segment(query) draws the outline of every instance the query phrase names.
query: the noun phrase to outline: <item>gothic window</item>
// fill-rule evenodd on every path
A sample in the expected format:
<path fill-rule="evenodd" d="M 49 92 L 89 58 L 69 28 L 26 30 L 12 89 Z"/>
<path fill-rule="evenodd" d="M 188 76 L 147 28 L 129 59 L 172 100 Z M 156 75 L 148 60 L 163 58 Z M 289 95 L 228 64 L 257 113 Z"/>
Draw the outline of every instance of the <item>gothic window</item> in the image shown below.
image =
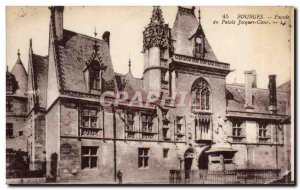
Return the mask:
<path fill-rule="evenodd" d="M 89 168 L 96 168 L 97 166 L 98 155 L 97 154 L 98 147 L 95 147 L 83 146 L 81 150 L 81 167 L 82 169 Z"/>
<path fill-rule="evenodd" d="M 211 119 L 210 115 L 204 114 L 197 114 L 197 117 L 195 119 L 195 125 L 196 129 L 195 134 L 195 140 L 199 141 L 204 140 L 211 140 L 211 131 L 210 127 L 211 123 Z"/>
<path fill-rule="evenodd" d="M 205 101 L 206 94 L 205 90 L 202 90 L 201 93 L 200 97 L 201 107 L 200 109 L 203 110 L 205 110 L 206 99 Z"/>
<path fill-rule="evenodd" d="M 149 150 L 151 149 L 147 148 L 138 148 L 138 167 L 141 168 L 147 168 L 149 165 Z"/>
<path fill-rule="evenodd" d="M 192 86 L 192 110 L 206 110 L 206 111 L 211 109 L 211 96 L 210 89 L 207 82 L 203 79 L 197 79 Z"/>
<path fill-rule="evenodd" d="M 86 128 L 96 128 L 98 127 L 97 122 L 98 118 L 97 116 L 98 112 L 97 109 L 88 108 L 84 108 L 82 112 L 82 116 L 81 119 L 82 117 L 81 127 Z"/>
<path fill-rule="evenodd" d="M 152 132 L 153 122 L 153 116 L 151 115 L 144 115 L 146 114 L 142 115 L 142 132 Z"/>
<path fill-rule="evenodd" d="M 6 137 L 13 137 L 13 124 L 11 123 L 6 123 Z"/>

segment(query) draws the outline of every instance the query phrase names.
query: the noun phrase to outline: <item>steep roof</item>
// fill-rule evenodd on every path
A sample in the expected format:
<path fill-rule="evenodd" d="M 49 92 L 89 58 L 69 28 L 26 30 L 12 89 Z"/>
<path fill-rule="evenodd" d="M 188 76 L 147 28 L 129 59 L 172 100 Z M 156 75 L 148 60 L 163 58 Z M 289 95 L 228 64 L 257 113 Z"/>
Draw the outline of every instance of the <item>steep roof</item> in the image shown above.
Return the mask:
<path fill-rule="evenodd" d="M 124 91 L 127 92 L 129 97 L 134 97 L 132 96 L 136 93 L 134 92 L 141 92 L 141 93 L 144 98 L 146 97 L 146 93 L 143 88 L 143 80 L 141 79 L 135 78 L 132 74 L 130 66 L 129 65 L 129 70 L 127 74 L 126 75 L 118 74 L 120 73 L 115 73 L 116 78 L 118 86 L 118 88 L 120 91 Z"/>
<path fill-rule="evenodd" d="M 245 111 L 244 107 L 245 101 L 245 87 L 241 86 L 227 84 L 226 87 L 226 98 L 228 103 L 227 104 L 227 111 L 238 111 L 243 112 Z M 253 88 L 252 91 L 254 98 L 254 113 L 269 113 L 268 109 L 269 105 L 269 91 L 270 90 L 266 89 Z M 288 115 L 289 113 L 289 96 L 287 93 L 281 92 L 277 92 L 277 107 L 278 111 L 277 113 L 281 115 Z"/>
<path fill-rule="evenodd" d="M 109 48 L 107 42 L 81 34 L 76 33 L 68 30 L 63 30 L 63 40 L 60 44 L 59 49 L 59 54 L 61 62 L 58 69 L 61 74 L 60 85 L 63 90 L 74 91 L 84 93 L 88 93 L 88 89 L 83 72 L 87 62 L 92 55 L 94 51 L 93 46 L 96 40 L 99 46 L 99 54 L 106 68 L 103 74 L 103 87 L 105 91 L 116 91 L 116 85 L 114 73 Z"/>
<path fill-rule="evenodd" d="M 285 92 L 290 93 L 291 89 L 291 81 L 288 81 L 284 83 L 277 87 L 277 91 Z"/>
<path fill-rule="evenodd" d="M 175 40 L 174 45 L 174 49 L 175 47 L 174 53 L 179 54 L 190 56 L 193 56 L 194 44 L 194 38 L 196 33 L 199 33 L 204 36 L 205 50 L 206 50 L 205 59 L 214 61 L 218 61 L 206 37 L 203 29 L 201 23 L 199 23 L 194 13 L 194 7 L 192 8 L 178 7 L 178 9 L 176 17 L 173 28 L 172 29 L 172 36 Z"/>
<path fill-rule="evenodd" d="M 46 56 L 41 56 L 36 54 L 32 54 L 32 64 L 34 75 L 33 73 L 35 83 L 35 87 L 37 92 L 37 102 L 35 103 L 38 103 L 40 107 L 45 108 L 46 108 L 46 104 L 47 88 L 48 70 L 48 57 Z"/>
<path fill-rule="evenodd" d="M 134 93 L 137 92 L 141 92 L 142 96 L 145 97 L 145 93 L 146 94 L 143 88 L 143 80 L 135 78 L 131 75 L 128 75 L 128 74 L 124 76 L 124 91 L 128 93 L 129 97 L 133 97 Z"/>
<path fill-rule="evenodd" d="M 18 52 L 18 58 L 15 64 L 12 69 L 11 74 L 14 75 L 17 83 L 17 88 L 15 94 L 15 95 L 22 96 L 27 96 L 27 84 L 28 80 L 27 77 L 27 73 L 20 58 L 20 54 Z"/>

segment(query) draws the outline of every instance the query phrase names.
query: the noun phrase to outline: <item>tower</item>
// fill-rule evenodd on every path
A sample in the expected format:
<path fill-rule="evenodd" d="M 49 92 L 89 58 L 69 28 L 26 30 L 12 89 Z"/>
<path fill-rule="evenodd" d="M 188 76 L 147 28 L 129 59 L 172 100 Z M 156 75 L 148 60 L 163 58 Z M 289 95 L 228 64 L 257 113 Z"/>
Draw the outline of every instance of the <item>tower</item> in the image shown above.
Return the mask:
<path fill-rule="evenodd" d="M 27 111 L 27 106 L 26 108 L 27 100 L 27 74 L 20 57 L 20 53 L 18 49 L 17 57 L 18 56 L 17 60 L 11 71 L 12 72 L 6 71 L 6 148 L 8 156 L 6 161 L 9 167 L 15 163 L 12 155 L 18 151 L 22 151 L 24 154 L 26 150 L 26 141 L 25 130 Z"/>
<path fill-rule="evenodd" d="M 151 20 L 143 33 L 143 43 L 144 65 L 144 78 L 143 76 L 144 87 L 146 91 L 164 91 L 168 90 L 169 86 L 168 71 L 168 65 L 167 63 L 168 59 L 172 53 L 172 47 L 171 30 L 168 25 L 164 23 L 162 12 L 159 6 L 153 8 Z"/>

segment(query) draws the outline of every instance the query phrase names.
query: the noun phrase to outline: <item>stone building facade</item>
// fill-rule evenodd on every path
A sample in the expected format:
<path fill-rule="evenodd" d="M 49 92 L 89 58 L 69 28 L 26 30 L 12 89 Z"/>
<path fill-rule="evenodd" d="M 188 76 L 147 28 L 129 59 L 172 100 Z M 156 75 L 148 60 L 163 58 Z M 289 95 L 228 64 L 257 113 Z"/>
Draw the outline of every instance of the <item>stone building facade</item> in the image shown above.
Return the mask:
<path fill-rule="evenodd" d="M 27 142 L 27 147 L 30 157 L 30 168 L 35 171 L 42 167 L 43 162 L 47 162 L 47 176 L 53 177 L 62 182 L 101 183 L 111 183 L 117 180 L 118 171 L 123 172 L 123 182 L 144 182 L 149 183 L 168 182 L 170 170 L 206 170 L 219 171 L 241 169 L 281 169 L 282 174 L 290 171 L 290 137 L 291 133 L 290 114 L 290 82 L 277 87 L 275 75 L 269 75 L 269 89 L 256 88 L 256 71 L 245 71 L 245 84 L 225 84 L 226 76 L 231 72 L 230 64 L 221 62 L 217 58 L 212 49 L 202 27 L 200 18 L 196 17 L 194 8 L 178 7 L 176 18 L 172 29 L 164 21 L 160 7 L 154 7 L 150 21 L 143 33 L 144 73 L 142 79 L 136 78 L 132 75 L 130 61 L 128 74 L 124 75 L 114 72 L 110 53 L 110 32 L 105 32 L 100 39 L 77 33 L 63 28 L 63 17 L 64 7 L 49 7 L 51 12 L 49 34 L 49 55 L 43 56 L 34 54 L 32 42 L 30 40 L 28 78 L 28 92 L 24 101 L 26 116 Z M 130 105 L 128 100 L 121 101 L 117 106 L 113 103 L 119 92 L 127 92 L 130 98 L 134 98 L 138 91 L 143 98 L 150 92 L 158 92 L 160 97 L 157 101 L 146 104 L 142 102 Z M 175 96 L 185 91 L 190 104 L 179 105 L 183 96 Z M 106 103 L 110 106 L 102 106 L 101 101 Z M 106 99 L 101 99 L 103 94 L 107 94 Z M 173 99 L 176 104 L 171 104 Z M 162 101 L 168 102 L 162 105 Z"/>
<path fill-rule="evenodd" d="M 18 57 L 16 62 L 11 71 L 12 72 L 6 71 L 6 146 L 7 154 L 11 153 L 18 150 L 27 152 L 26 139 L 26 130 L 25 130 L 27 114 L 27 79 L 28 77 L 26 71 L 20 58 L 20 54 L 18 51 Z"/>

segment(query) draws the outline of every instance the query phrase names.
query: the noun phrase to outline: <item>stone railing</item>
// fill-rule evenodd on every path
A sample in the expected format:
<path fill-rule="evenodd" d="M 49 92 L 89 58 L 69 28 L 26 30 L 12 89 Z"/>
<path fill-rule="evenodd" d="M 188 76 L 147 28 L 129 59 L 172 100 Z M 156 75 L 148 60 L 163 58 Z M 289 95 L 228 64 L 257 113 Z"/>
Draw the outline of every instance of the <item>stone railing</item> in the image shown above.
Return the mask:
<path fill-rule="evenodd" d="M 230 64 L 226 63 L 219 62 L 215 61 L 213 61 L 202 59 L 197 58 L 183 55 L 175 54 L 174 54 L 173 58 L 175 61 L 188 62 L 186 63 L 198 64 L 202 66 L 214 68 L 225 70 L 230 70 Z"/>
<path fill-rule="evenodd" d="M 281 169 L 238 169 L 236 170 L 215 171 L 203 170 L 170 170 L 170 174 L 169 178 L 171 184 L 265 184 L 270 183 L 281 178 Z"/>

